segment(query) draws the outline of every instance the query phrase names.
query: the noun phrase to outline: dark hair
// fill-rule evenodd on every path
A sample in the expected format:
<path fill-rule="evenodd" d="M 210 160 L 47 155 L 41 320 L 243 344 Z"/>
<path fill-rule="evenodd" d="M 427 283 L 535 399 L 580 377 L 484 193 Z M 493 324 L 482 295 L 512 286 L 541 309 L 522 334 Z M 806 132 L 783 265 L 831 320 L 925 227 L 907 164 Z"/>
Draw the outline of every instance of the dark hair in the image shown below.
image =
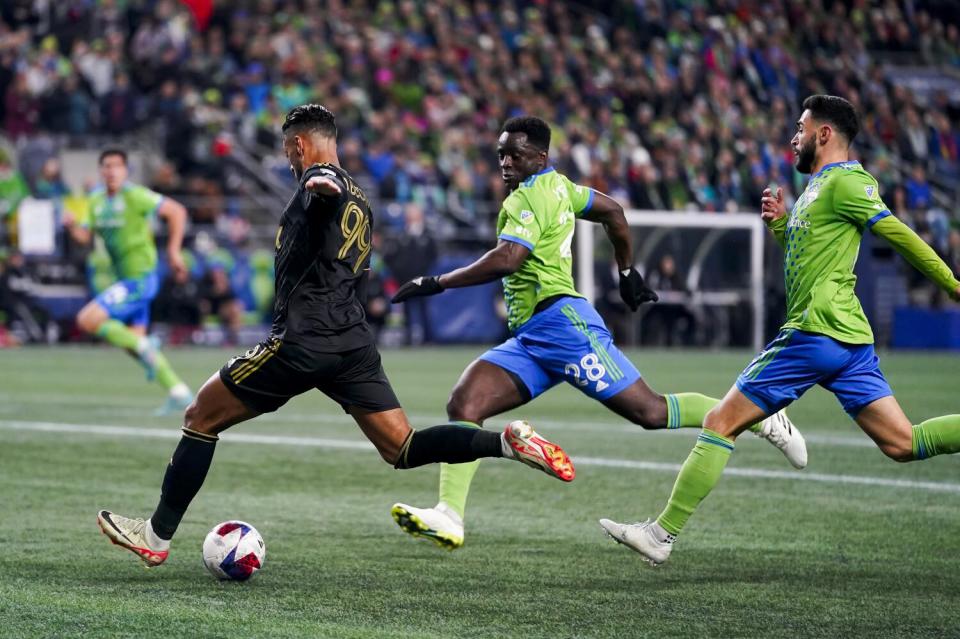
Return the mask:
<path fill-rule="evenodd" d="M 829 123 L 845 137 L 848 143 L 852 143 L 860 129 L 859 119 L 856 109 L 849 101 L 841 97 L 829 95 L 811 95 L 804 100 L 802 109 L 809 110 L 813 119 L 822 122 Z"/>
<path fill-rule="evenodd" d="M 336 138 L 337 132 L 334 114 L 322 105 L 310 103 L 297 106 L 289 111 L 282 126 L 283 133 L 290 131 L 316 131 L 327 137 Z"/>
<path fill-rule="evenodd" d="M 548 151 L 551 137 L 551 130 L 549 126 L 543 119 L 533 116 L 522 116 L 508 119 L 504 124 L 502 131 L 509 133 L 522 133 L 526 134 L 528 143 L 542 151 Z"/>
<path fill-rule="evenodd" d="M 126 166 L 128 163 L 128 158 L 127 154 L 124 150 L 117 148 L 107 148 L 101 152 L 98 161 L 98 165 L 102 165 L 104 160 L 108 157 L 112 156 L 116 156 L 120 157 Z"/>

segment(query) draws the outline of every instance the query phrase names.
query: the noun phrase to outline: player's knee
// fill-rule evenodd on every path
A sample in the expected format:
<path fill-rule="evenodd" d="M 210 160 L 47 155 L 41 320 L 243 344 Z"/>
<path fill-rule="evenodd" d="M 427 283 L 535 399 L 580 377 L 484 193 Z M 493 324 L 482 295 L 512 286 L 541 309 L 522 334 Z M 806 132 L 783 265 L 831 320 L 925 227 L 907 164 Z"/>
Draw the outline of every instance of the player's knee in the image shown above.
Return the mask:
<path fill-rule="evenodd" d="M 399 457 L 399 450 L 394 446 L 381 446 L 383 445 L 377 447 L 382 460 L 392 467 L 394 467 Z"/>
<path fill-rule="evenodd" d="M 900 444 L 882 444 L 880 447 L 881 451 L 888 457 L 894 461 L 901 463 L 909 462 L 915 460 L 912 448 L 912 446 Z"/>
<path fill-rule="evenodd" d="M 720 412 L 715 407 L 708 412 L 704 417 L 703 426 L 704 430 L 709 430 L 724 436 L 730 436 L 733 434 L 727 421 L 722 416 Z"/>
<path fill-rule="evenodd" d="M 97 313 L 88 308 L 84 308 L 76 315 L 76 322 L 79 328 L 85 332 L 91 334 L 95 333 L 99 327 L 99 323 L 97 320 Z"/>
<path fill-rule="evenodd" d="M 648 430 L 665 428 L 667 424 L 667 413 L 666 402 L 662 396 L 655 396 L 649 401 L 642 402 L 630 413 L 629 418 L 631 422 Z"/>
<path fill-rule="evenodd" d="M 218 434 L 219 430 L 217 422 L 203 413 L 195 399 L 187 408 L 184 413 L 184 428 L 196 432 L 213 435 Z"/>
<path fill-rule="evenodd" d="M 475 407 L 471 401 L 462 393 L 454 389 L 446 405 L 446 411 L 448 419 L 454 420 L 477 421 L 475 413 L 477 412 Z"/>

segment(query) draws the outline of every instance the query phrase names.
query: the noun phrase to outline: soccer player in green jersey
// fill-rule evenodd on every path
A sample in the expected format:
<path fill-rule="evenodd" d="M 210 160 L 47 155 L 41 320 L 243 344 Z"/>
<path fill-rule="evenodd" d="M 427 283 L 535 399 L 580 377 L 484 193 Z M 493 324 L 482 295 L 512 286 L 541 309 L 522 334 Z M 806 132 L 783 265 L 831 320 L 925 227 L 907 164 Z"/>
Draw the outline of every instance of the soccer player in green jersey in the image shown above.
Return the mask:
<path fill-rule="evenodd" d="M 109 149 L 102 152 L 99 159 L 99 169 L 103 184 L 91 193 L 87 218 L 80 221 L 67 217 L 65 223 L 73 238 L 81 244 L 90 244 L 94 231 L 102 239 L 118 281 L 107 288 L 81 309 L 77 316 L 77 324 L 83 330 L 127 351 L 145 367 L 148 380 L 155 380 L 166 389 L 168 396 L 158 415 L 185 409 L 192 400 L 191 390 L 176 374 L 154 340 L 146 335 L 151 303 L 158 290 L 157 251 L 151 223 L 156 215 L 162 218 L 168 225 L 167 260 L 174 273 L 187 270 L 180 252 L 186 223 L 186 210 L 180 203 L 127 180 L 129 174 L 126 153 L 119 149 Z"/>
<path fill-rule="evenodd" d="M 717 483 L 734 447 L 734 439 L 751 425 L 790 404 L 816 383 L 833 392 L 849 415 L 889 458 L 902 463 L 960 451 L 960 415 L 946 415 L 912 425 L 894 398 L 874 352 L 872 331 L 854 291 L 854 268 L 863 231 L 869 230 L 887 240 L 907 261 L 956 299 L 960 299 L 960 283 L 942 260 L 914 232 L 893 216 L 880 197 L 877 181 L 856 161 L 849 161 L 849 146 L 859 131 L 857 112 L 849 102 L 837 96 L 816 95 L 806 98 L 792 143 L 797 171 L 812 176 L 788 216 L 781 190 L 765 192 L 761 204 L 762 216 L 785 251 L 785 277 L 787 296 L 787 320 L 778 336 L 746 368 L 721 402 L 707 414 L 703 430 L 680 472 L 667 505 L 656 521 L 626 525 L 602 518 L 600 525 L 617 541 L 637 551 L 653 566 L 668 560 L 675 539 L 695 509 Z"/>
<path fill-rule="evenodd" d="M 651 389 L 631 362 L 616 347 L 606 326 L 591 304 L 576 291 L 572 277 L 572 242 L 577 218 L 602 224 L 613 246 L 620 273 L 620 295 L 634 312 L 641 303 L 658 299 L 634 268 L 631 235 L 621 206 L 611 197 L 574 183 L 547 164 L 551 129 L 540 117 L 521 117 L 506 121 L 499 139 L 498 154 L 502 177 L 511 193 L 503 202 L 497 225 L 498 245 L 472 264 L 439 276 L 417 278 L 399 288 L 393 302 L 503 278 L 511 339 L 480 356 L 466 368 L 452 392 L 446 411 L 452 421 L 479 428 L 485 419 L 523 405 L 564 380 L 622 417 L 647 429 L 701 427 L 705 414 L 719 401 L 694 392 L 662 396 Z M 435 508 L 417 508 L 401 503 L 393 505 L 392 516 L 405 531 L 452 550 L 461 546 L 464 539 L 463 517 L 468 489 L 479 462 L 441 466 L 440 501 Z M 755 432 L 780 448 L 795 467 L 804 468 L 807 460 L 804 439 L 781 412 L 755 427 Z"/>

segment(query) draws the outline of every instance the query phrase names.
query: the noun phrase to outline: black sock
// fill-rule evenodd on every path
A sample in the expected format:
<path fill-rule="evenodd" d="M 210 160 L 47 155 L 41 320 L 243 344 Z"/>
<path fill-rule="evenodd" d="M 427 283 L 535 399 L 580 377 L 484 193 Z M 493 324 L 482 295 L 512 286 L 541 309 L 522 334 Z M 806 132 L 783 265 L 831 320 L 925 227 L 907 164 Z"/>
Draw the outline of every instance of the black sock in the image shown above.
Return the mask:
<path fill-rule="evenodd" d="M 463 463 L 486 457 L 502 457 L 500 433 L 474 428 L 450 424 L 433 427 L 418 431 L 412 431 L 401 450 L 401 454 L 394 467 L 400 469 L 413 468 L 432 463 Z"/>
<path fill-rule="evenodd" d="M 150 519 L 153 530 L 162 539 L 171 539 L 180 523 L 189 505 L 203 484 L 214 454 L 217 437 L 189 430 L 184 428 L 182 437 L 165 472 L 160 500 L 154 513 Z"/>

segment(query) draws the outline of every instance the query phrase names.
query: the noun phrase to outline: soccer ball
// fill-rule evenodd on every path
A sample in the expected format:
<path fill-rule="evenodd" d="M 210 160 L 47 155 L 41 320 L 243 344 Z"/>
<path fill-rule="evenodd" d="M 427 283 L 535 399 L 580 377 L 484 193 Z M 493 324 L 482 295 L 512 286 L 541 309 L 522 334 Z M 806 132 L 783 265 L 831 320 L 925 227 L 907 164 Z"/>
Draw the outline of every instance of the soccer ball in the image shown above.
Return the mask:
<path fill-rule="evenodd" d="M 216 525 L 207 535 L 202 545 L 202 558 L 204 565 L 210 573 L 219 579 L 241 581 L 247 580 L 264 565 L 266 551 L 263 539 L 254 527 L 242 521 L 227 521 Z"/>

